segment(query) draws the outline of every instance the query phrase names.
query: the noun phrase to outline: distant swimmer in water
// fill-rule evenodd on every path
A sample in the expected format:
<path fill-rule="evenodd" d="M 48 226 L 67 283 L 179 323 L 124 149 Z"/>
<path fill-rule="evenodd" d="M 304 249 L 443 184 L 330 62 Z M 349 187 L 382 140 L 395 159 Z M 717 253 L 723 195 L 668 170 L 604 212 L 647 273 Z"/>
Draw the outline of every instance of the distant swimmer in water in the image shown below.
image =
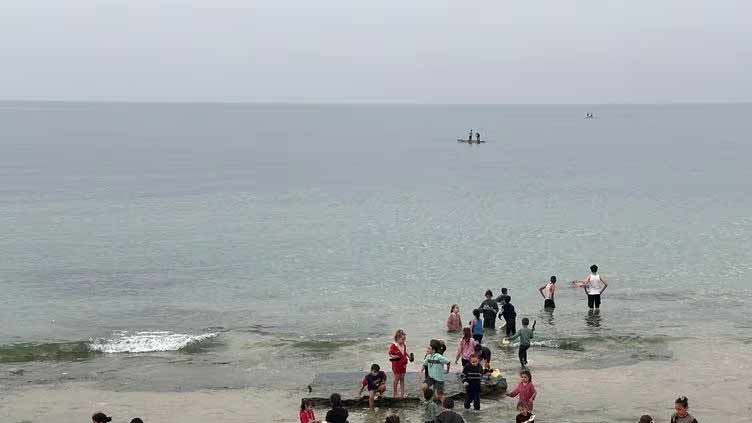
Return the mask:
<path fill-rule="evenodd" d="M 479 132 L 476 132 L 475 134 L 476 138 L 476 141 L 479 145 L 480 141 L 480 136 Z"/>
<path fill-rule="evenodd" d="M 472 143 L 473 136 L 473 132 L 472 128 L 469 132 L 468 138 L 468 142 L 471 143 Z"/>
<path fill-rule="evenodd" d="M 556 285 L 555 285 L 557 280 L 556 276 L 550 276 L 550 282 L 538 289 L 540 293 L 544 299 L 544 309 L 554 309 L 555 307 L 554 297 L 555 293 Z"/>

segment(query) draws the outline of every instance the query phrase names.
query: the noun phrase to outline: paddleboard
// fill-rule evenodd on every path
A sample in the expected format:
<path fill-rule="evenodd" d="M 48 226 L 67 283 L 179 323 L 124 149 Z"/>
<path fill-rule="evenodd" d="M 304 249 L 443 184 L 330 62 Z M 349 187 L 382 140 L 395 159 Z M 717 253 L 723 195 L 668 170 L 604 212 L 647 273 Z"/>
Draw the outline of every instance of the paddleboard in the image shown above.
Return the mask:
<path fill-rule="evenodd" d="M 478 141 L 471 141 L 471 142 L 466 139 L 457 139 L 457 142 L 464 143 L 469 143 L 474 144 L 481 143 L 485 143 L 488 142 L 484 140 Z"/>

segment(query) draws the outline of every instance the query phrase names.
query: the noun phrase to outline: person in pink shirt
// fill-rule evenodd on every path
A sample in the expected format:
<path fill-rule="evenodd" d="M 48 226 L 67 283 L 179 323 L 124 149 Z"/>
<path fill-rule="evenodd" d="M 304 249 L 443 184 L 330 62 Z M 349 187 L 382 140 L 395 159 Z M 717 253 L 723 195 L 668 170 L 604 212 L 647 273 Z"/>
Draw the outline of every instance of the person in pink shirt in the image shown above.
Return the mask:
<path fill-rule="evenodd" d="M 459 342 L 456 355 L 455 364 L 459 362 L 460 358 L 462 359 L 463 369 L 469 362 L 471 357 L 475 352 L 475 345 L 478 343 L 472 338 L 472 333 L 469 327 L 465 327 L 467 328 L 463 328 L 463 338 Z"/>
<path fill-rule="evenodd" d="M 518 406 L 522 404 L 526 405 L 529 410 L 533 411 L 533 403 L 536 397 L 537 393 L 532 382 L 532 376 L 529 370 L 524 369 L 520 371 L 520 382 L 514 390 L 506 395 L 510 397 L 518 397 Z"/>
<path fill-rule="evenodd" d="M 460 310 L 458 304 L 453 304 L 450 311 L 450 314 L 446 322 L 447 330 L 450 332 L 458 332 L 462 330 L 462 324 L 460 316 Z"/>

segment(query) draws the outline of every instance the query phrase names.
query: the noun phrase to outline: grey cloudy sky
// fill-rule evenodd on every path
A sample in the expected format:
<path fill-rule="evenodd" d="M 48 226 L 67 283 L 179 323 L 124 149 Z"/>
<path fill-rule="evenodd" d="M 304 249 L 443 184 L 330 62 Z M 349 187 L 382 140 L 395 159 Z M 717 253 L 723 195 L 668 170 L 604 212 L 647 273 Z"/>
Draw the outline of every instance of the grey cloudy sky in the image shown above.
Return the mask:
<path fill-rule="evenodd" d="M 728 101 L 752 101 L 752 1 L 710 0 L 582 0 L 578 1 L 426 0 L 111 0 L 107 1 L 77 0 L 32 1 L 6 0 L 0 4 L 0 99 L 167 101 L 284 101 L 331 102 L 352 101 L 454 103 L 581 103 Z"/>

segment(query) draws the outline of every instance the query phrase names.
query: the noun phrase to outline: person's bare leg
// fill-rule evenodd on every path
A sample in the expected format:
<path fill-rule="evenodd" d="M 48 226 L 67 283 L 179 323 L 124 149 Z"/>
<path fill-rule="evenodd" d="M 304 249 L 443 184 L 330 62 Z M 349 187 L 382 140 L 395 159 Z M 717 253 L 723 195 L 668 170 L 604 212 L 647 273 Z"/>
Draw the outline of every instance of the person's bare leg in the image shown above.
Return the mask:
<path fill-rule="evenodd" d="M 396 399 L 397 398 L 399 397 L 398 393 L 399 383 L 399 379 L 396 377 L 395 376 L 393 383 L 393 395 Z"/>
<path fill-rule="evenodd" d="M 375 391 L 369 391 L 369 408 L 372 409 L 374 408 L 374 401 Z"/>

